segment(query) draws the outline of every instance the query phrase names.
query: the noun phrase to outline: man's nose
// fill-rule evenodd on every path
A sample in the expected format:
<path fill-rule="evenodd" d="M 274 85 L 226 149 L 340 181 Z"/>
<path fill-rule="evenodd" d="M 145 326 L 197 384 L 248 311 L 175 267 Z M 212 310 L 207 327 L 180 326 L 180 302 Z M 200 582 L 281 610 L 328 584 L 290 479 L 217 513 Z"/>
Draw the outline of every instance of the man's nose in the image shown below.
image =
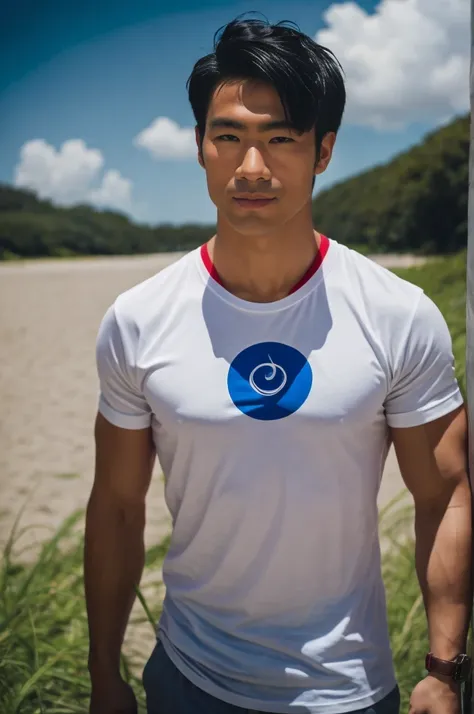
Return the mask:
<path fill-rule="evenodd" d="M 250 182 L 262 179 L 267 180 L 271 179 L 271 172 L 265 161 L 263 154 L 257 147 L 253 146 L 247 149 L 243 158 L 242 162 L 236 171 L 236 179 L 244 179 Z"/>

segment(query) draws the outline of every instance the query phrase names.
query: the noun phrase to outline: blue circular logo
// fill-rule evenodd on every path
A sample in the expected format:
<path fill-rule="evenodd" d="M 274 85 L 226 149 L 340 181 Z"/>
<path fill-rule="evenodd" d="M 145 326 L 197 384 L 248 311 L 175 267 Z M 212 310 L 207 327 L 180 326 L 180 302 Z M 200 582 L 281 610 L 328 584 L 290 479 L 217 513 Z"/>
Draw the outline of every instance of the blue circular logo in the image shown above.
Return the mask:
<path fill-rule="evenodd" d="M 298 410 L 308 397 L 312 384 L 312 371 L 307 359 L 296 349 L 287 345 L 275 342 L 265 342 L 248 347 L 236 356 L 229 369 L 228 378 L 228 388 L 232 401 L 239 410 L 251 418 L 262 420 L 275 420 L 287 417 Z"/>

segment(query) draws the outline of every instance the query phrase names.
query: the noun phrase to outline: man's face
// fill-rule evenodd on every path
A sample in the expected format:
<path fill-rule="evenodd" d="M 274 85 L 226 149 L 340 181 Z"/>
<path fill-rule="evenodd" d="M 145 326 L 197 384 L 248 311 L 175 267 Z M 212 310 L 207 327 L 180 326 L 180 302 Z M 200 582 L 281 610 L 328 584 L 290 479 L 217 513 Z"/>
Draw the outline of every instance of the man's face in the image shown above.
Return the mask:
<path fill-rule="evenodd" d="M 303 210 L 311 200 L 313 175 L 324 172 L 330 160 L 336 135 L 328 133 L 323 139 L 319 160 L 316 165 L 315 130 L 300 134 L 286 124 L 284 113 L 278 94 L 271 86 L 261 83 L 244 81 L 221 85 L 216 89 L 209 108 L 199 161 L 206 171 L 209 194 L 219 213 L 239 233 L 251 235 L 262 235 L 281 227 Z M 195 137 L 200 147 L 199 134 Z"/>

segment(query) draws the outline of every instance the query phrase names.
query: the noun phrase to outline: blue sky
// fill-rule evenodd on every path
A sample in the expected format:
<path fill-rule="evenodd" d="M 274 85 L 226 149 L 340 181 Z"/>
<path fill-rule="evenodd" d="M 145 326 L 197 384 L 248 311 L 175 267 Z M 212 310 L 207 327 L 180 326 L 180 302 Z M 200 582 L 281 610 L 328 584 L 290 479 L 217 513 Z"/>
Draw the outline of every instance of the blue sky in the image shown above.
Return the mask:
<path fill-rule="evenodd" d="M 158 223 L 213 222 L 216 212 L 206 193 L 205 177 L 189 146 L 189 132 L 194 123 L 184 84 L 197 58 L 211 51 L 214 31 L 243 12 L 260 11 L 271 21 L 292 20 L 300 29 L 332 49 L 341 61 L 347 76 L 348 105 L 332 164 L 317 185 L 317 190 L 383 161 L 416 143 L 426 132 L 468 109 L 469 0 L 361 0 L 357 3 L 325 0 L 232 2 L 215 0 L 162 2 L 149 0 L 45 1 L 20 0 L 0 5 L 0 141 L 0 181 L 29 187 L 63 205 L 87 201 L 99 206 L 119 207 L 140 222 Z M 159 116 L 170 121 L 154 125 Z"/>

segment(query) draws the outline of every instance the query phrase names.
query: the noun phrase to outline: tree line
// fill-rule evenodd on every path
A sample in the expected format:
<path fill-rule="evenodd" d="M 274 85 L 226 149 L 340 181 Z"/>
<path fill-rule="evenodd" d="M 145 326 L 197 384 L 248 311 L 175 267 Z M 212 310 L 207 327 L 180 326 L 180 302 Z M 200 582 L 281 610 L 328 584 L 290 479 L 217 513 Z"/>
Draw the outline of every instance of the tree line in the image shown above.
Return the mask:
<path fill-rule="evenodd" d="M 410 252 L 428 254 L 454 253 L 467 245 L 468 163 L 469 151 L 469 116 L 463 116 L 427 135 L 422 142 L 384 165 L 380 165 L 342 182 L 320 193 L 313 202 L 313 219 L 317 229 L 343 243 L 368 252 Z M 206 241 L 215 232 L 215 226 L 197 224 L 148 226 L 136 224 L 126 216 L 116 211 L 95 209 L 87 205 L 78 205 L 68 208 L 56 206 L 49 200 L 40 199 L 34 192 L 0 184 L 0 259 L 27 258 L 50 256 L 137 254 L 191 250 Z"/>

